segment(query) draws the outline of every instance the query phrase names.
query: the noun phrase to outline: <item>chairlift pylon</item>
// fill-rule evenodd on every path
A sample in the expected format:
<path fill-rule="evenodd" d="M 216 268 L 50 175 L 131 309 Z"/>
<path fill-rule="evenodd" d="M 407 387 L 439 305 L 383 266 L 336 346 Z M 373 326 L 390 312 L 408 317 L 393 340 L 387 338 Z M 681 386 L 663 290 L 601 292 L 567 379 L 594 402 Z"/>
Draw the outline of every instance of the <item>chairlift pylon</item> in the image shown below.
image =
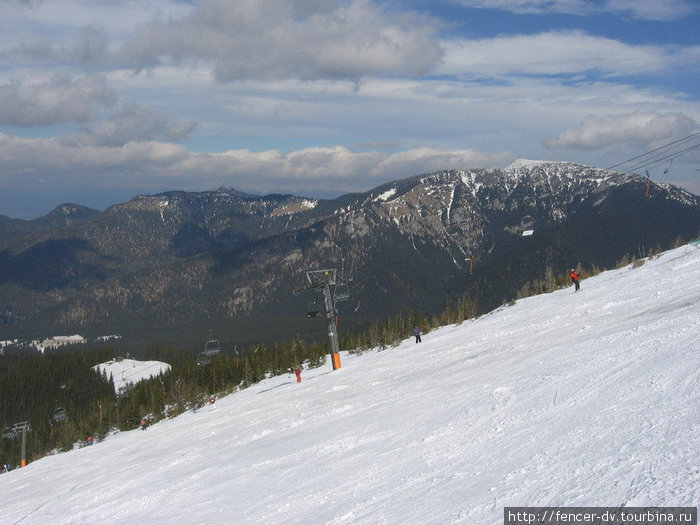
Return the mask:
<path fill-rule="evenodd" d="M 25 421 L 16 423 L 11 426 L 7 426 L 3 428 L 2 434 L 2 438 L 7 439 L 15 439 L 24 432 L 32 431 L 28 421 Z"/>

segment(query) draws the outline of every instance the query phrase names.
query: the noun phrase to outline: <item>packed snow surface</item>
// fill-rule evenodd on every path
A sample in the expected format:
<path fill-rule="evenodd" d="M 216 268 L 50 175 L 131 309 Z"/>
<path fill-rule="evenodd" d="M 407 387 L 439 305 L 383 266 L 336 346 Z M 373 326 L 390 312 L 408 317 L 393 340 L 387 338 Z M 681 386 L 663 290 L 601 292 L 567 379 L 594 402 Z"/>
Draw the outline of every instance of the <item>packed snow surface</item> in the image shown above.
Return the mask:
<path fill-rule="evenodd" d="M 504 506 L 696 506 L 700 483 L 700 249 L 689 244 L 638 266 L 612 271 L 584 280 L 578 293 L 571 288 L 522 300 L 474 320 L 428 332 L 419 345 L 412 338 L 384 351 L 342 356 L 342 368 L 331 372 L 330 365 L 303 372 L 301 384 L 290 375 L 274 377 L 217 401 L 216 408 L 208 406 L 142 430 L 124 431 L 92 446 L 42 459 L 0 477 L 0 523 L 5 524 L 329 524 L 502 524 Z"/>

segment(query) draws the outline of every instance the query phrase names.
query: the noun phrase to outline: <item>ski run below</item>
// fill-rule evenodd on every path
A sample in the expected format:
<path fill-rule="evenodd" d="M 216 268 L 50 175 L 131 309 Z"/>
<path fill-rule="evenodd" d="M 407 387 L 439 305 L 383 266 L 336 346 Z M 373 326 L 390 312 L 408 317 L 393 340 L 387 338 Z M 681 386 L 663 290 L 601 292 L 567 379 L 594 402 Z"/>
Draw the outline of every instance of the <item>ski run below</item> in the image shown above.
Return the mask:
<path fill-rule="evenodd" d="M 116 393 L 126 392 L 135 384 L 143 380 L 160 375 L 170 370 L 170 365 L 159 361 L 139 361 L 131 359 L 119 359 L 100 364 L 93 367 L 99 374 L 104 374 L 108 379 L 112 378 Z"/>
<path fill-rule="evenodd" d="M 273 377 L 194 412 L 152 425 L 149 429 L 120 432 L 95 445 L 44 458 L 0 476 L 0 524 L 404 524 L 502 524 L 505 506 L 696 506 L 700 492 L 700 248 L 689 244 L 648 260 L 641 266 L 609 271 L 582 281 L 580 293 L 570 288 L 518 301 L 474 320 L 433 330 L 417 345 L 412 337 L 393 347 L 353 356 L 342 352 L 342 369 L 331 371 L 330 358 L 324 367 L 303 371 L 301 384 L 290 374 Z"/>

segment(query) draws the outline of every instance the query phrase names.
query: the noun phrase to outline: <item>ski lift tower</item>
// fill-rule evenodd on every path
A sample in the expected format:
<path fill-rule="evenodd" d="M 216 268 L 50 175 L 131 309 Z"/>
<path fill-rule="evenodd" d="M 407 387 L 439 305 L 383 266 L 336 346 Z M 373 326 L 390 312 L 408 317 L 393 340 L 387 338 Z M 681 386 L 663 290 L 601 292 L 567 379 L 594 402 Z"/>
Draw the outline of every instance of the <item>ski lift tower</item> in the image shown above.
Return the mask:
<path fill-rule="evenodd" d="M 326 312 L 326 317 L 328 329 L 329 345 L 332 362 L 333 370 L 341 368 L 337 328 L 335 303 L 349 299 L 348 283 L 342 277 L 338 278 L 336 269 L 324 269 L 322 270 L 308 270 L 306 273 L 308 284 L 294 291 L 297 294 L 313 290 L 320 291 L 323 295 Z"/>
<path fill-rule="evenodd" d="M 26 433 L 31 430 L 31 428 L 28 421 L 22 421 L 14 424 L 11 430 L 11 438 L 14 439 L 21 433 L 22 438 L 21 449 L 21 454 L 20 467 L 22 468 L 26 467 Z M 10 437 L 9 433 L 2 437 Z"/>

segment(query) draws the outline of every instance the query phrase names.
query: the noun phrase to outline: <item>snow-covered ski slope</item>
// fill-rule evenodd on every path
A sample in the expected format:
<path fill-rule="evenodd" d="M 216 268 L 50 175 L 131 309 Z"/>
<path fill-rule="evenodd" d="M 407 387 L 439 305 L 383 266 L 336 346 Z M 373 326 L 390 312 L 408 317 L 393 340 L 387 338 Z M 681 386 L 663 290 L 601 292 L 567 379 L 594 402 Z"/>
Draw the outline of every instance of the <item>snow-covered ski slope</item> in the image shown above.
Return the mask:
<path fill-rule="evenodd" d="M 523 300 L 472 321 L 429 332 L 418 345 L 410 338 L 397 347 L 358 356 L 342 355 L 342 368 L 306 370 L 299 385 L 291 374 L 273 378 L 218 401 L 215 409 L 209 407 L 139 430 L 123 432 L 93 446 L 31 462 L 27 468 L 0 475 L 0 523 L 5 524 L 396 524 L 503 524 L 503 506 L 696 506 L 700 489 L 700 248 L 685 246 L 648 261 L 642 267 L 610 271 L 583 281 L 579 294 L 571 288 Z"/>

